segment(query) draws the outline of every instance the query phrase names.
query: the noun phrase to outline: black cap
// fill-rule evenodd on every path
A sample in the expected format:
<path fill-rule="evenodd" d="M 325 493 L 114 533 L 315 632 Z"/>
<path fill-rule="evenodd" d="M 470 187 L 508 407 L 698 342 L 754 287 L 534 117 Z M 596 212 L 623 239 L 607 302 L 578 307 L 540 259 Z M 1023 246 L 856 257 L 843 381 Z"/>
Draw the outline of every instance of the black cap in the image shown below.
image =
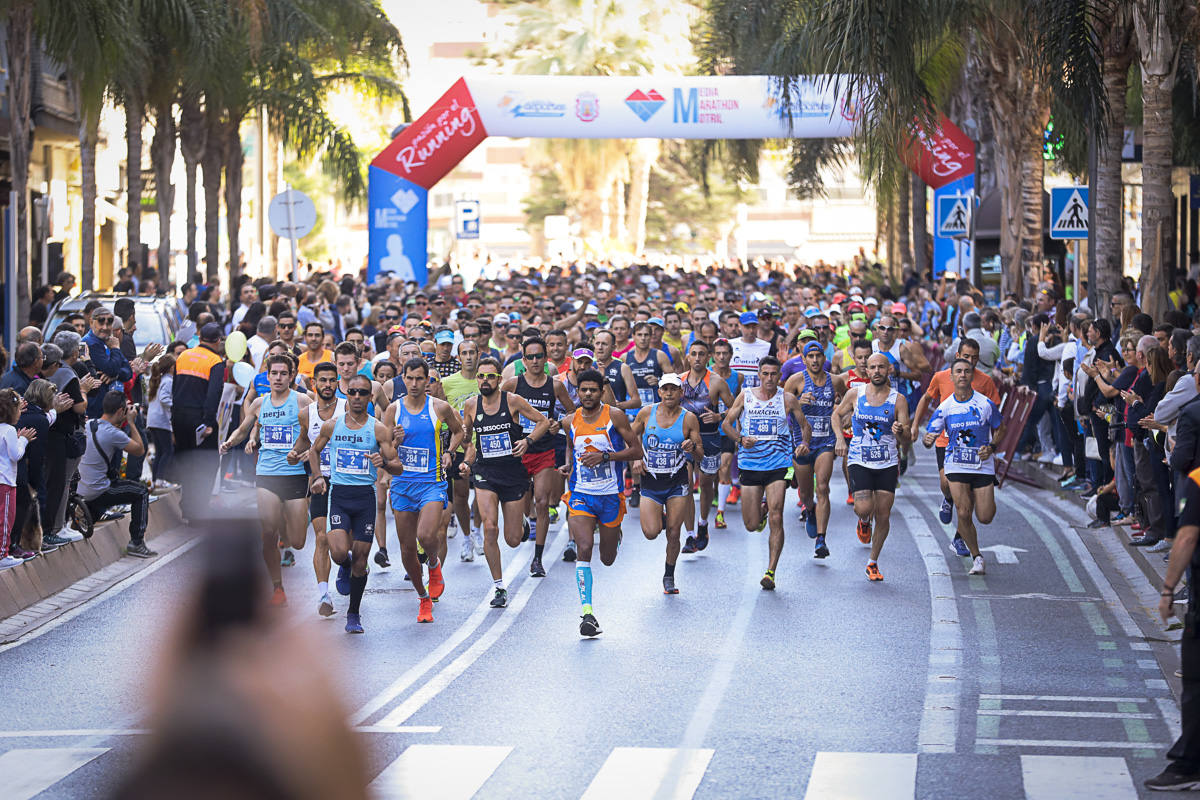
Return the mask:
<path fill-rule="evenodd" d="M 200 329 L 200 340 L 206 342 L 216 342 L 220 340 L 222 336 L 221 327 L 216 323 L 207 323 Z"/>

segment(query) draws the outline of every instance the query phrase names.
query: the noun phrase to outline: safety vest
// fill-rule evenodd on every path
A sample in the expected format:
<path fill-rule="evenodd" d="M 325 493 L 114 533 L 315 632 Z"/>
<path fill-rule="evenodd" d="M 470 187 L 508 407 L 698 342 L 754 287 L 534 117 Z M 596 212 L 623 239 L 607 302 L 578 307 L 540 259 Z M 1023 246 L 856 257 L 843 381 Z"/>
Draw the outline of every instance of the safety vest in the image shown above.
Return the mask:
<path fill-rule="evenodd" d="M 200 346 L 183 351 L 176 363 L 176 376 L 190 376 L 207 381 L 214 366 L 223 361 L 222 357 L 208 348 Z"/>

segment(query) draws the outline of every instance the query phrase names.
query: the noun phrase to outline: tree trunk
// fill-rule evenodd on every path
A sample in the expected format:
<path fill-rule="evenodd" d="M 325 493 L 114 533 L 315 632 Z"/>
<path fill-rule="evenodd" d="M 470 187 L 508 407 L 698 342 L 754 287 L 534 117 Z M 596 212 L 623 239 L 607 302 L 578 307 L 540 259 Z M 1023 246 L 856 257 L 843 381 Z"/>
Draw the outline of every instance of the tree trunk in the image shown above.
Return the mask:
<path fill-rule="evenodd" d="M 913 244 L 913 265 L 916 275 L 923 280 L 926 272 L 930 270 L 929 237 L 927 226 L 927 213 L 926 186 L 918 175 L 911 175 L 911 229 Z"/>
<path fill-rule="evenodd" d="M 197 246 L 197 181 L 198 166 L 204 155 L 207 136 L 207 130 L 204 113 L 200 105 L 199 96 L 190 92 L 181 97 L 179 134 L 180 148 L 185 163 L 186 242 L 189 282 L 199 267 L 199 258 Z"/>
<path fill-rule="evenodd" d="M 172 98 L 168 98 L 155 105 L 155 132 L 151 144 L 156 186 L 156 205 L 159 223 L 159 242 L 157 252 L 157 261 L 160 283 L 171 281 L 171 263 L 170 226 L 175 197 L 174 187 L 171 181 L 176 145 L 176 126 Z"/>
<path fill-rule="evenodd" d="M 240 247 L 240 221 L 242 200 L 244 153 L 240 137 L 240 118 L 228 120 L 225 132 L 225 196 L 227 235 L 229 251 L 229 278 L 231 287 L 236 277 L 241 274 Z"/>
<path fill-rule="evenodd" d="M 627 222 L 626 226 L 635 255 L 640 255 L 645 248 L 646 238 L 646 221 L 648 206 L 649 183 L 651 171 L 660 153 L 661 141 L 656 139 L 639 139 L 634 141 L 631 151 L 630 178 L 630 196 L 627 211 Z"/>
<path fill-rule="evenodd" d="M 899 244 L 897 276 L 902 279 L 904 271 L 913 267 L 911 191 L 908 173 L 904 171 L 899 182 L 898 193 L 898 215 L 897 220 Z"/>
<path fill-rule="evenodd" d="M 1020 269 L 1025 282 L 1022 292 L 1029 292 L 1038 281 L 1044 262 L 1044 238 L 1043 217 L 1045 161 L 1044 156 L 1044 131 L 1049 118 L 1049 99 L 1039 99 L 1040 112 L 1031 109 L 1034 119 L 1028 120 L 1024 130 L 1020 192 Z"/>
<path fill-rule="evenodd" d="M 219 239 L 221 182 L 224 159 L 224 141 L 223 124 L 220 119 L 219 111 L 209 108 L 206 114 L 207 143 L 202 160 L 205 211 L 206 279 L 209 284 L 219 283 L 220 275 L 220 244 Z"/>
<path fill-rule="evenodd" d="M 10 7 L 7 24 L 8 90 L 10 125 L 10 154 L 13 190 L 16 196 L 16 208 L 11 210 L 16 216 L 17 240 L 16 244 L 17 318 L 21 325 L 29 319 L 31 292 L 29 267 L 28 187 L 30 153 L 32 145 L 31 92 L 31 61 L 33 18 L 33 4 L 28 0 L 23 0 Z"/>
<path fill-rule="evenodd" d="M 143 191 L 143 185 L 141 169 L 143 145 L 142 127 L 143 123 L 144 101 L 134 89 L 125 98 L 127 153 L 126 167 L 127 177 L 127 243 L 126 266 L 136 272 L 145 266 L 138 261 L 141 251 L 141 199 Z"/>
<path fill-rule="evenodd" d="M 1089 305 L 1095 315 L 1111 319 L 1110 299 L 1119 288 L 1123 273 L 1122 157 L 1128 71 L 1132 56 L 1128 21 L 1116 21 L 1103 37 L 1103 78 L 1108 109 L 1106 136 L 1096 141 L 1096 161 L 1094 217 L 1090 222 L 1095 233 L 1095 275 L 1089 277 Z"/>
<path fill-rule="evenodd" d="M 887 240 L 886 277 L 889 281 L 894 280 L 899 268 L 901 246 L 900 241 L 900 227 L 898 223 L 899 211 L 899 201 L 894 193 L 889 199 L 887 207 Z"/>
<path fill-rule="evenodd" d="M 89 113 L 80 108 L 81 121 L 79 130 L 82 208 L 80 232 L 81 275 L 80 286 L 81 291 L 95 290 L 96 200 L 97 196 L 96 173 L 96 150 L 98 142 L 99 114 L 95 112 Z"/>

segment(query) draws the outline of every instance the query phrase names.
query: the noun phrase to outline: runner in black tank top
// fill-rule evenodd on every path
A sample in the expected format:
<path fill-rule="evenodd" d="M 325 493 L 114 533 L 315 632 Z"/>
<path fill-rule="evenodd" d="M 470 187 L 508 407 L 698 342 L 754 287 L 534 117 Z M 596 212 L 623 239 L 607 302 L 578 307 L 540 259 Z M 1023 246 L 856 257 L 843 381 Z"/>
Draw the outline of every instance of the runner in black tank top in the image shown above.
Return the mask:
<path fill-rule="evenodd" d="M 536 409 L 549 419 L 559 419 L 556 412 L 555 383 L 549 376 L 541 387 L 534 387 L 529 384 L 524 373 L 516 378 L 515 392 L 529 402 L 532 407 Z M 532 453 L 546 452 L 554 449 L 553 437 L 547 436 L 529 445 L 527 452 Z M 520 424 L 524 434 L 532 430 L 534 426 L 531 420 L 527 420 L 522 416 Z"/>

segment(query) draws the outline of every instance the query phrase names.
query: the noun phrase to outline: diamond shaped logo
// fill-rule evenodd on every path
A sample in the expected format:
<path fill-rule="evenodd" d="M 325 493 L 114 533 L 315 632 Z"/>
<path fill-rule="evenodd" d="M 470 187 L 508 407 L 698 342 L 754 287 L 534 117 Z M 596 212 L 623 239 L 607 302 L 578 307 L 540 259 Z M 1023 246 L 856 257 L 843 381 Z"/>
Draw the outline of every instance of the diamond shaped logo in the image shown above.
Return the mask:
<path fill-rule="evenodd" d="M 626 105 L 644 122 L 648 121 L 665 103 L 664 98 L 654 89 L 644 92 L 640 89 L 633 92 L 625 98 Z"/>
<path fill-rule="evenodd" d="M 408 214 L 420 199 L 417 193 L 406 187 L 398 191 L 390 198 L 392 203 L 403 213 Z"/>

